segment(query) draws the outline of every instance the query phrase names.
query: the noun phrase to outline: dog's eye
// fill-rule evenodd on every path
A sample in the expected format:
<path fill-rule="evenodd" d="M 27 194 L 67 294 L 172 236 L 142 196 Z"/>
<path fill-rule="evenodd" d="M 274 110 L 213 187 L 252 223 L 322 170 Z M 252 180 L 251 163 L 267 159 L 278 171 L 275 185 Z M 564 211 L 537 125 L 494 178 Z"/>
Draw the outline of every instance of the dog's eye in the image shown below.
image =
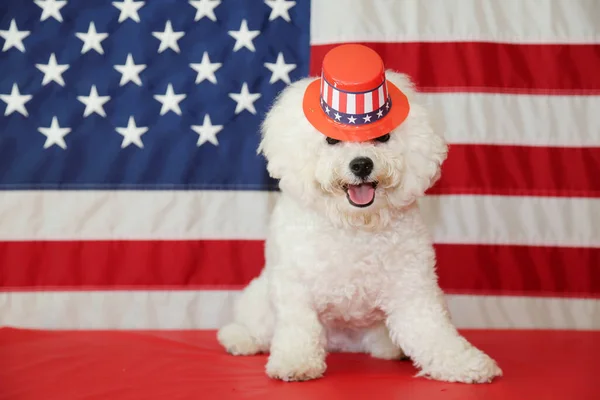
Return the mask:
<path fill-rule="evenodd" d="M 328 144 L 332 145 L 336 144 L 340 142 L 341 141 L 333 138 L 327 137 L 326 140 Z"/>
<path fill-rule="evenodd" d="M 376 138 L 375 140 L 382 143 L 386 142 L 390 139 L 390 135 L 389 133 L 382 136 Z"/>

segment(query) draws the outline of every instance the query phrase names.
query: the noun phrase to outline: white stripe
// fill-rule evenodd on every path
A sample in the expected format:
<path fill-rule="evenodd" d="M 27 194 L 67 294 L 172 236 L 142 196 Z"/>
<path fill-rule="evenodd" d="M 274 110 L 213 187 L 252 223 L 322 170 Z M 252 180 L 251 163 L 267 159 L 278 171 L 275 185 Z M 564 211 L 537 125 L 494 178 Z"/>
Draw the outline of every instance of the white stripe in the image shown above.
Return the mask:
<path fill-rule="evenodd" d="M 346 113 L 349 114 L 355 114 L 356 112 L 356 96 L 355 94 L 347 93 L 347 102 Z"/>
<path fill-rule="evenodd" d="M 596 0 L 510 0 L 492 1 L 470 0 L 406 0 L 398 1 L 376 0 L 327 0 L 311 6 L 311 44 L 324 44 L 344 42 L 396 42 L 419 41 L 485 41 L 521 43 L 600 43 L 600 26 L 598 20 L 600 13 L 600 3 Z"/>
<path fill-rule="evenodd" d="M 542 197 L 450 195 L 424 197 L 420 202 L 423 216 L 432 233 L 436 243 L 452 243 L 526 245 L 592 247 L 600 246 L 600 199 L 588 198 L 564 198 Z"/>
<path fill-rule="evenodd" d="M 23 328 L 60 330 L 67 329 L 151 329 L 155 330 L 216 329 L 231 321 L 233 303 L 240 291 L 191 291 L 143 291 L 7 292 L 0 293 L 0 326 L 11 326 Z M 459 328 L 526 329 L 556 329 L 595 330 L 600 329 L 600 300 L 591 299 L 448 295 L 448 304 L 455 325 Z"/>
<path fill-rule="evenodd" d="M 337 89 L 333 88 L 332 89 L 332 108 L 337 111 L 339 111 L 339 97 L 340 93 Z"/>
<path fill-rule="evenodd" d="M 364 112 L 366 113 L 373 112 L 372 95 L 373 97 L 372 92 L 368 92 L 370 93 L 365 93 L 363 97 L 364 97 Z"/>
<path fill-rule="evenodd" d="M 384 87 L 383 85 L 379 87 L 378 92 L 379 108 L 381 108 L 384 104 L 385 103 L 384 96 Z"/>
<path fill-rule="evenodd" d="M 265 239 L 271 209 L 277 194 L 247 191 L 166 191 L 5 191 L 0 198 L 0 240 L 21 240 L 158 239 Z M 437 243 L 488 243 L 569 246 L 600 246 L 600 199 L 590 198 L 515 197 L 493 196 L 445 196 L 428 196 L 420 201 L 424 216 Z"/>
<path fill-rule="evenodd" d="M 278 194 L 258 191 L 85 191 L 59 191 L 42 190 L 38 191 L 3 191 L 0 200 L 0 240 L 39 240 L 48 239 L 63 240 L 118 239 L 183 239 L 264 239 L 266 227 L 274 198 Z"/>
<path fill-rule="evenodd" d="M 445 138 L 452 143 L 504 144 L 577 147 L 592 146 L 600 146 L 600 96 L 548 96 L 469 93 L 420 93 L 419 97 L 428 107 L 436 125 L 444 134 Z"/>
<path fill-rule="evenodd" d="M 329 84 L 328 84 L 325 82 L 323 90 L 323 94 L 322 96 L 325 101 L 326 103 L 328 99 L 328 96 Z"/>

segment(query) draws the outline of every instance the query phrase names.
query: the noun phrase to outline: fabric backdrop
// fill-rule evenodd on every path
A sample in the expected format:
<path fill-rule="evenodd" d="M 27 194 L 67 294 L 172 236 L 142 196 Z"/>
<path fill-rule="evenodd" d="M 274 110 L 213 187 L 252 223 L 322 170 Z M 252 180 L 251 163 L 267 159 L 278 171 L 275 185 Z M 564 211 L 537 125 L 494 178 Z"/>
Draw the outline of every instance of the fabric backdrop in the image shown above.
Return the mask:
<path fill-rule="evenodd" d="M 36 328 L 211 329 L 227 322 L 234 297 L 262 268 L 266 227 L 278 185 L 267 176 L 264 160 L 256 155 L 259 124 L 275 95 L 291 81 L 310 74 L 318 75 L 323 55 L 337 43 L 365 42 L 380 53 L 388 67 L 410 74 L 435 117 L 435 124 L 451 144 L 441 181 L 420 201 L 437 246 L 440 280 L 457 326 L 468 328 L 600 329 L 600 2 L 596 0 L 443 0 L 201 1 L 2 0 L 0 10 L 0 168 L 0 325 Z"/>

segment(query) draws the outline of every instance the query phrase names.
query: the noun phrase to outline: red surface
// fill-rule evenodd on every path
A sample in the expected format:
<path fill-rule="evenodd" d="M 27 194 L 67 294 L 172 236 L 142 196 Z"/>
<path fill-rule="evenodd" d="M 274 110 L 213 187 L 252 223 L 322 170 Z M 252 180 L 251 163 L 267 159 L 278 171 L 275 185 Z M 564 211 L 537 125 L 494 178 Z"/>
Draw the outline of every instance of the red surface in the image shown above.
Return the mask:
<path fill-rule="evenodd" d="M 600 93 L 600 76 L 597 72 L 600 68 L 600 45 L 594 44 L 519 44 L 480 42 L 435 42 L 379 43 L 361 43 L 377 51 L 384 60 L 385 67 L 407 73 L 414 79 L 421 91 L 462 91 L 485 92 L 588 94 Z M 322 61 L 326 53 L 338 44 L 311 45 L 311 56 L 310 73 L 315 76 L 319 76 Z M 437 68 L 431 68 L 432 65 L 442 66 Z"/>
<path fill-rule="evenodd" d="M 39 288 L 63 288 L 74 290 L 119 288 L 173 288 L 184 290 L 223 288 L 239 288 L 258 275 L 264 261 L 264 241 L 222 241 L 210 242 L 206 241 L 106 241 L 7 242 L 0 243 L 0 286 L 5 290 L 29 290 Z M 437 244 L 438 272 L 442 288 L 449 293 L 456 293 L 586 297 L 600 297 L 600 248 L 585 248 L 485 245 Z"/>
<path fill-rule="evenodd" d="M 593 172 L 600 170 L 600 147 L 560 147 L 469 144 L 451 143 L 447 159 L 442 166 L 442 177 L 428 192 L 432 194 L 482 194 L 519 196 L 600 197 L 600 181 Z"/>
<path fill-rule="evenodd" d="M 333 354 L 328 357 L 328 371 L 323 379 L 308 382 L 288 383 L 271 380 L 263 374 L 266 356 L 234 357 L 223 352 L 216 342 L 214 332 L 51 332 L 2 329 L 0 333 L 0 400 L 41 400 L 108 399 L 112 400 L 245 399 L 342 399 L 374 397 L 380 399 L 462 399 L 592 400 L 600 398 L 600 387 L 597 376 L 600 366 L 600 332 L 486 331 L 464 332 L 467 338 L 498 360 L 505 373 L 504 377 L 490 384 L 474 385 L 440 382 L 414 377 L 415 371 L 410 362 L 377 360 L 361 354 Z"/>

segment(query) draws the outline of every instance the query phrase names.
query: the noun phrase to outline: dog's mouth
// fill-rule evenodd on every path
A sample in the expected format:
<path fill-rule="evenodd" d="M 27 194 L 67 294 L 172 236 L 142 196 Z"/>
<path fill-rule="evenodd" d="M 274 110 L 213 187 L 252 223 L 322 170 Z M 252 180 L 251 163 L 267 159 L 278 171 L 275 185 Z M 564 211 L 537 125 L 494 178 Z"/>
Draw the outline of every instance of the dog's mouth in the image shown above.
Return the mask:
<path fill-rule="evenodd" d="M 375 190 L 377 186 L 377 182 L 366 182 L 359 184 L 348 184 L 344 185 L 344 189 L 346 193 L 346 196 L 350 204 L 356 207 L 360 207 L 361 208 L 370 206 L 374 202 L 375 196 Z"/>

